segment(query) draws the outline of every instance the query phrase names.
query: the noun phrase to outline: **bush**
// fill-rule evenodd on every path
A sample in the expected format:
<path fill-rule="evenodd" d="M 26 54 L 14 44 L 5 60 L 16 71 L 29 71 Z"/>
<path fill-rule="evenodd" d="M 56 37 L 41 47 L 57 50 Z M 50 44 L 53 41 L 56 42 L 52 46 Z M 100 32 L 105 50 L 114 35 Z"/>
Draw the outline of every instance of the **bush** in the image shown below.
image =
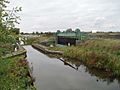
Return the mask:
<path fill-rule="evenodd" d="M 0 67 L 1 65 L 0 72 L 0 90 L 28 90 L 28 88 L 30 88 L 29 90 L 35 90 L 33 86 L 31 84 L 32 81 L 29 75 L 28 76 L 29 72 L 28 70 L 29 70 L 27 62 L 23 57 L 16 57 L 14 58 L 4 59 L 0 59 Z"/>

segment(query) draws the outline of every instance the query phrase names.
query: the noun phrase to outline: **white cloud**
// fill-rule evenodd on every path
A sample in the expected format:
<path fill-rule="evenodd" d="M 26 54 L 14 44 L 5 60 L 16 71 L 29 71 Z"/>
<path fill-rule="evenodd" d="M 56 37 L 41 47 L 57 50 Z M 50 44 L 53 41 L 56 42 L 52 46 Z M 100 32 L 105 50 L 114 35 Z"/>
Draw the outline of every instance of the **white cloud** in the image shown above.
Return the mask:
<path fill-rule="evenodd" d="M 105 31 L 105 30 L 110 31 L 108 30 L 112 29 L 112 31 L 117 31 L 120 29 L 119 25 L 115 25 L 118 24 L 120 24 L 120 18 L 119 20 L 120 10 L 120 0 L 10 0 L 11 2 L 10 6 L 14 6 L 14 5 L 23 7 L 23 11 L 20 14 L 20 15 L 22 19 L 20 26 L 22 30 L 22 31 L 29 32 L 35 31 L 37 30 L 41 32 L 42 31 L 55 31 L 59 29 L 75 28 L 79 28 L 78 27 L 83 30 L 91 31 L 93 29 L 97 29 Z"/>

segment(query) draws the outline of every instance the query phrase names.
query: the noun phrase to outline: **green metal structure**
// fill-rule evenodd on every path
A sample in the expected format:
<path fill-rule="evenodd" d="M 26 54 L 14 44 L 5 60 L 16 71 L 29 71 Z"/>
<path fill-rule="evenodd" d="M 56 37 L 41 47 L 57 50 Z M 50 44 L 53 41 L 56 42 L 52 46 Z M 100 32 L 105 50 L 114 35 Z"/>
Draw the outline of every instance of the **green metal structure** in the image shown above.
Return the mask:
<path fill-rule="evenodd" d="M 79 41 L 79 42 L 83 40 L 87 39 L 87 34 L 83 32 L 80 31 L 80 29 L 76 29 L 75 31 L 72 31 L 72 29 L 68 29 L 68 30 L 62 32 L 58 30 L 56 34 L 57 39 L 57 43 L 60 44 L 64 44 L 68 43 L 76 45 L 77 42 Z"/>

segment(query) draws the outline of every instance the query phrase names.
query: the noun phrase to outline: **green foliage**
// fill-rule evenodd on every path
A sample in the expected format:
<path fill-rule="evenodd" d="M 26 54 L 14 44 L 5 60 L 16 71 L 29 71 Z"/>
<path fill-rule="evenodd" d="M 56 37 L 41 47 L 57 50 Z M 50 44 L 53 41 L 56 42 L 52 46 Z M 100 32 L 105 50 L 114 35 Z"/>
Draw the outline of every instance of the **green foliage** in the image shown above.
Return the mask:
<path fill-rule="evenodd" d="M 13 35 L 8 31 L 1 31 L 0 29 L 0 56 L 4 55 L 13 51 L 14 51 L 14 48 L 13 43 L 15 46 L 16 40 L 14 35 Z"/>
<path fill-rule="evenodd" d="M 16 28 L 9 30 L 16 35 L 19 35 L 20 31 L 20 29 L 19 28 Z"/>
<path fill-rule="evenodd" d="M 0 90 L 35 90 L 35 89 L 32 85 L 32 79 L 30 77 L 29 73 L 28 62 L 22 57 L 14 57 L 16 58 L 2 59 L 0 58 Z M 17 36 L 19 33 L 19 29 L 15 28 L 15 25 L 16 23 L 19 24 L 18 20 L 21 18 L 15 14 L 17 14 L 17 12 L 21 11 L 21 7 L 16 7 L 11 10 L 6 10 L 6 4 L 10 3 L 9 2 L 5 0 L 0 0 L 0 57 L 2 56 L 9 53 L 14 51 L 14 47 L 16 44 L 18 36 Z"/>
<path fill-rule="evenodd" d="M 6 9 L 8 3 L 11 3 L 9 1 L 5 0 L 0 0 L 0 30 L 8 30 L 16 28 L 15 27 L 16 22 L 18 24 L 19 24 L 18 20 L 20 20 L 20 17 L 16 15 L 20 10 L 21 12 L 21 7 L 18 7 L 12 8 L 12 10 L 7 9 L 9 10 Z"/>
<path fill-rule="evenodd" d="M 0 0 L 0 55 L 3 55 L 7 53 L 5 52 L 9 53 L 7 52 L 12 52 L 14 50 L 14 46 L 12 45 L 16 45 L 17 39 L 18 41 L 18 36 L 17 36 L 19 33 L 19 29 L 17 28 L 15 28 L 15 24 L 18 23 L 19 18 L 20 17 L 15 14 L 20 11 L 21 11 L 21 7 L 19 8 L 20 7 L 16 7 L 11 10 L 6 10 L 7 4 L 10 3 L 9 1 L 5 0 Z"/>
<path fill-rule="evenodd" d="M 27 61 L 22 58 L 24 57 L 17 57 L 13 58 L 5 59 L 0 59 L 0 67 L 1 65 L 0 72 L 0 90 L 28 90 L 29 87 L 29 90 L 35 90 L 33 86 L 31 85 L 32 81 L 30 77 L 31 76 L 28 76 L 29 71 L 27 70 L 29 69 L 28 66 Z"/>
<path fill-rule="evenodd" d="M 36 37 L 32 37 L 34 38 L 27 38 L 29 39 L 25 40 L 26 44 L 30 45 L 36 42 L 37 39 L 38 41 L 38 38 Z"/>
<path fill-rule="evenodd" d="M 18 20 L 20 20 L 20 17 L 16 15 L 20 10 L 21 12 L 21 7 L 14 7 L 16 8 L 12 8 L 12 10 L 8 10 L 3 12 L 3 16 L 4 18 L 3 22 L 4 26 L 8 29 L 11 28 L 9 29 L 14 28 L 15 28 L 15 24 L 19 24 Z"/>
<path fill-rule="evenodd" d="M 25 40 L 25 43 L 28 45 L 35 44 L 35 43 L 48 42 L 48 44 L 52 44 L 51 43 L 53 44 L 55 40 L 53 36 L 54 35 L 41 35 L 39 36 L 38 35 L 34 36 L 32 38 L 32 36 L 27 38 L 27 40 Z M 53 41 L 53 39 L 54 39 L 54 40 Z"/>

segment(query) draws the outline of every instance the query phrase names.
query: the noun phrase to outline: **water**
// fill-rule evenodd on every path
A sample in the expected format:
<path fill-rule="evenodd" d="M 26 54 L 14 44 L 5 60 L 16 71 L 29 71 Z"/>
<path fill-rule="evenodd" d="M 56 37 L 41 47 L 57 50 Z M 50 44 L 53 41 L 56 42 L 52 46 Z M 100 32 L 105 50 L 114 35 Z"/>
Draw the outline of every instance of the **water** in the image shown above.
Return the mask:
<path fill-rule="evenodd" d="M 29 62 L 31 68 L 32 66 L 33 68 L 33 76 L 35 77 L 36 81 L 35 80 L 35 85 L 37 89 L 38 90 L 120 90 L 120 86 L 118 82 L 118 80 L 109 78 L 104 75 L 104 73 L 98 71 L 97 73 L 96 70 L 92 70 L 87 68 L 78 61 L 72 60 L 66 62 L 68 62 L 74 67 L 69 67 L 71 66 L 67 65 L 60 60 L 55 58 L 51 58 L 44 54 L 34 49 L 30 46 L 25 46 L 25 48 L 27 51 L 27 58 Z"/>

